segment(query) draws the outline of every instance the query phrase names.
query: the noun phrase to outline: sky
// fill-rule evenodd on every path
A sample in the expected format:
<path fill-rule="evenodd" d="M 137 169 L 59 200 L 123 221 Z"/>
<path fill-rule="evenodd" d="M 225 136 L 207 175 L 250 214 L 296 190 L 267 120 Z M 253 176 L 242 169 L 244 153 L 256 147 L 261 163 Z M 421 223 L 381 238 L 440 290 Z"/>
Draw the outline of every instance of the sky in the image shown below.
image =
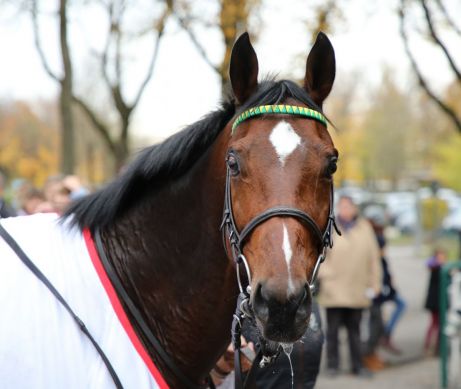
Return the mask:
<path fill-rule="evenodd" d="M 165 138 L 219 106 L 220 96 L 219 79 L 198 53 L 186 34 L 179 29 L 175 22 L 171 21 L 167 26 L 166 34 L 161 43 L 158 60 L 152 78 L 134 115 L 133 130 L 136 135 L 154 140 Z M 374 2 L 364 0 L 342 1 L 345 6 L 344 21 L 337 24 L 329 36 L 335 49 L 337 66 L 336 84 L 346 83 L 352 73 L 358 73 L 363 94 L 358 98 L 366 99 L 371 88 L 378 86 L 385 66 L 391 67 L 399 84 L 406 88 L 412 83 L 408 75 L 409 67 L 398 31 L 398 19 L 395 12 L 398 0 Z M 0 101 L 52 99 L 57 95 L 57 85 L 44 71 L 34 46 L 31 23 L 28 17 L 0 4 L 0 62 Z M 310 13 L 307 1 L 292 0 L 288 8 L 285 1 L 265 0 L 257 19 L 262 23 L 257 39 L 254 43 L 260 66 L 260 76 L 268 73 L 303 78 L 304 62 L 311 44 L 306 27 Z M 103 16 L 95 7 L 90 7 L 72 20 L 71 39 L 76 66 L 77 90 L 84 94 L 90 90 L 95 76 L 91 73 L 89 48 L 96 50 L 102 48 L 106 21 Z M 439 88 L 450 82 L 450 74 L 443 59 L 423 42 L 414 40 L 412 46 L 419 57 L 424 59 L 424 69 L 429 74 L 434 85 Z M 125 92 L 132 96 L 144 73 L 152 42 L 146 38 L 130 50 L 130 63 L 126 77 L 127 85 Z M 41 24 L 42 43 L 54 70 L 59 73 L 58 38 L 56 32 L 57 26 L 50 15 L 51 8 L 47 10 Z M 218 60 L 223 50 L 219 35 L 212 31 L 204 31 L 199 36 L 213 59 Z M 449 0 L 450 8 L 454 20 L 461 20 L 461 2 Z M 57 2 L 48 0 L 46 5 L 53 6 Z M 456 60 L 461 64 L 460 49 Z M 94 99 L 104 99 L 96 93 Z"/>

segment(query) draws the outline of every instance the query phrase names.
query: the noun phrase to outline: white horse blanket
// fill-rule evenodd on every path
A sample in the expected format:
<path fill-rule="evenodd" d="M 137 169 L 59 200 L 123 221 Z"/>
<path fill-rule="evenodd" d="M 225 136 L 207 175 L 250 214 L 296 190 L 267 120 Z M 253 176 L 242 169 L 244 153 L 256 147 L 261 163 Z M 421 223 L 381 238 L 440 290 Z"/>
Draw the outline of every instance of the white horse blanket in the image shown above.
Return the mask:
<path fill-rule="evenodd" d="M 68 313 L 51 293 L 21 261 L 6 243 L 0 237 L 0 387 L 13 389 L 32 388 L 54 389 L 113 388 L 114 383 L 99 354 Z M 124 388 L 167 388 L 167 385 L 145 350 L 127 318 L 100 261 L 90 234 L 68 226 L 59 224 L 57 215 L 52 214 L 40 214 L 32 216 L 3 219 L 1 223 L 32 261 L 44 274 L 65 299 L 72 309 L 83 321 L 110 361 Z"/>

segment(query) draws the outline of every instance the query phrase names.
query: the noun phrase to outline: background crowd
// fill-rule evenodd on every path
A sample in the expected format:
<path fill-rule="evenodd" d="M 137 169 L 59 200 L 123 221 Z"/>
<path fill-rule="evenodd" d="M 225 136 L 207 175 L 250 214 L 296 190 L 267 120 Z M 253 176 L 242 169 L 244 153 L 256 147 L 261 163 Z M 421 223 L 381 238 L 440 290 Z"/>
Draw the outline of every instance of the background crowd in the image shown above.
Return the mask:
<path fill-rule="evenodd" d="M 29 215 L 37 213 L 43 213 L 52 212 L 62 214 L 72 201 L 85 195 L 90 192 L 82 183 L 80 179 L 75 175 L 56 175 L 48 177 L 43 186 L 39 188 L 35 186 L 28 180 L 20 179 L 12 181 L 11 185 L 7 186 L 5 176 L 0 172 L 0 217 L 4 218 L 12 216 Z"/>

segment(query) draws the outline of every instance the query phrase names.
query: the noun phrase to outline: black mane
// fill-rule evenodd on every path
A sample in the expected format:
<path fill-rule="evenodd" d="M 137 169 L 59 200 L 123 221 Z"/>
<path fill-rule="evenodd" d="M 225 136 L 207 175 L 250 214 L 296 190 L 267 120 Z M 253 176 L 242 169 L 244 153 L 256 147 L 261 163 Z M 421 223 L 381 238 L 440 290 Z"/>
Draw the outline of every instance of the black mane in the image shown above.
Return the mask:
<path fill-rule="evenodd" d="M 162 143 L 145 148 L 126 169 L 121 175 L 102 189 L 74 203 L 65 213 L 64 218 L 73 215 L 72 222 L 82 228 L 88 228 L 92 231 L 98 228 L 103 228 L 111 224 L 134 204 L 136 200 L 158 188 L 186 174 L 203 153 L 209 148 L 222 130 L 235 114 L 254 106 L 263 105 L 278 104 L 291 97 L 316 110 L 320 110 L 305 91 L 293 82 L 285 80 L 279 81 L 267 80 L 259 84 L 258 89 L 248 100 L 245 104 L 237 108 L 231 98 L 224 102 L 221 108 L 209 114 L 202 119 L 170 137 Z"/>

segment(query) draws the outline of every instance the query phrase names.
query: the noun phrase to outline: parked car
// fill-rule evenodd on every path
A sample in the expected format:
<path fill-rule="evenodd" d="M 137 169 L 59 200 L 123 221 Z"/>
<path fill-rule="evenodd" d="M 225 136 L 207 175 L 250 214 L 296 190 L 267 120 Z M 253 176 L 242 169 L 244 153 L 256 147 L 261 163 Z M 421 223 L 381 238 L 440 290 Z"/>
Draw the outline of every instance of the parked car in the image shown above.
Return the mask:
<path fill-rule="evenodd" d="M 409 207 L 399 214 L 396 218 L 394 222 L 395 227 L 397 227 L 402 233 L 409 234 L 415 233 L 417 231 L 418 223 L 418 217 L 416 207 Z"/>
<path fill-rule="evenodd" d="M 443 230 L 450 231 L 461 231 L 461 206 L 456 209 L 450 212 L 450 214 L 443 220 L 442 225 Z"/>
<path fill-rule="evenodd" d="M 413 192 L 391 192 L 386 194 L 384 199 L 391 224 L 396 225 L 397 219 L 402 218 L 400 217 L 408 218 L 408 215 L 413 212 L 414 212 L 416 216 L 417 195 Z"/>
<path fill-rule="evenodd" d="M 342 196 L 346 196 L 351 197 L 356 205 L 360 206 L 365 203 L 369 202 L 371 198 L 371 193 L 359 187 L 353 186 L 347 186 L 349 187 L 344 187 L 337 189 L 336 199 Z"/>

